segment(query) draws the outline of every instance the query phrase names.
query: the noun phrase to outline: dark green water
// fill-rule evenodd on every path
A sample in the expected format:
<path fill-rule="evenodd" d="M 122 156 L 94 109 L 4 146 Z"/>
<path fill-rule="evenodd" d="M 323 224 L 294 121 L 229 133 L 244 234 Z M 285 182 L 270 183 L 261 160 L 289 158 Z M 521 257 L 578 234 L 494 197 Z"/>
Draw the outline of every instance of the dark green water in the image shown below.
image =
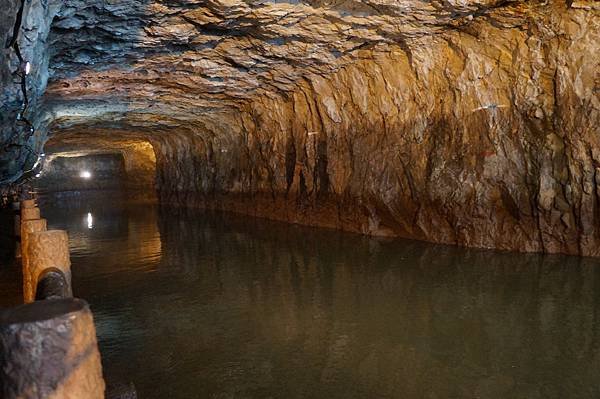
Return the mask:
<path fill-rule="evenodd" d="M 476 251 L 404 241 L 383 241 L 342 233 L 298 227 L 235 216 L 160 209 L 152 206 L 120 206 L 117 195 L 95 202 L 79 199 L 65 201 L 60 207 L 48 203 L 42 207 L 51 227 L 70 231 L 75 295 L 89 301 L 95 314 L 106 380 L 134 383 L 141 398 L 600 398 L 600 260 L 570 257 L 526 255 Z"/>

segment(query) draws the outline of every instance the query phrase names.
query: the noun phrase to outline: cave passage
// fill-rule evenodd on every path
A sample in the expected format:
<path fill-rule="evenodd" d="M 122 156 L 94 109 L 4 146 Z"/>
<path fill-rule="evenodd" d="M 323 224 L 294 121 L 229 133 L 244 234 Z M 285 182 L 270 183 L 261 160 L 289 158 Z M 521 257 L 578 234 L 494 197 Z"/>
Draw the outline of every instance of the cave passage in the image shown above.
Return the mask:
<path fill-rule="evenodd" d="M 37 193 L 41 195 L 53 193 L 57 196 L 90 195 L 109 196 L 109 192 L 117 192 L 126 201 L 156 201 L 156 159 L 153 146 L 145 139 L 108 135 L 103 139 L 92 140 L 84 135 L 59 135 L 50 139 L 46 145 L 46 152 L 43 157 L 44 164 L 33 185 Z"/>
<path fill-rule="evenodd" d="M 37 188 L 45 192 L 77 191 L 82 190 L 119 190 L 123 187 L 127 177 L 125 170 L 124 160 L 121 154 L 91 154 L 75 156 L 58 155 L 49 157 L 43 173 L 44 177 L 39 179 L 36 183 Z"/>
<path fill-rule="evenodd" d="M 40 273 L 31 273 L 28 237 L 61 237 L 61 265 L 69 277 L 66 234 L 45 232 L 44 228 L 68 230 L 75 296 L 90 301 L 96 324 L 107 385 L 135 386 L 141 398 L 420 398 L 550 399 L 600 398 L 600 208 L 600 0 L 192 0 L 0 0 L 0 307 L 17 305 Z"/>

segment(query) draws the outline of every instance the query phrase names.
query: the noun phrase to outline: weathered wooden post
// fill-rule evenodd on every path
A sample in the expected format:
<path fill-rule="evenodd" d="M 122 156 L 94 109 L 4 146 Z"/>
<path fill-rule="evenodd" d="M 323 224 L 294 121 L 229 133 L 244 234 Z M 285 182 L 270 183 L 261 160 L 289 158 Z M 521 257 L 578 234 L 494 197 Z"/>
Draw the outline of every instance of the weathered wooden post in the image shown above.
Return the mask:
<path fill-rule="evenodd" d="M 39 301 L 14 308 L 0 311 L 0 398 L 8 399 L 104 399 L 105 386 L 102 375 L 101 364 L 92 314 L 87 303 L 81 299 L 67 298 L 67 299 Z"/>
<path fill-rule="evenodd" d="M 34 208 L 36 207 L 36 204 L 34 199 L 29 199 L 27 200 L 22 200 L 20 203 L 20 207 L 21 209 Z"/>
<path fill-rule="evenodd" d="M 40 219 L 40 212 L 39 208 L 35 207 L 31 208 L 20 208 L 21 204 L 19 204 L 20 212 L 20 216 L 17 216 L 15 222 L 15 233 L 18 237 L 17 240 L 16 257 L 21 257 L 23 250 L 22 243 L 19 242 L 19 238 L 21 237 L 21 224 L 26 220 L 31 220 Z"/>
<path fill-rule="evenodd" d="M 68 242 L 68 236 L 65 230 L 49 230 L 38 232 L 30 233 L 27 238 L 28 266 L 33 289 L 30 296 L 25 298 L 25 302 L 29 302 L 33 301 L 36 295 L 35 291 L 39 277 L 46 269 L 53 268 L 57 269 L 63 272 L 68 286 L 68 295 L 72 297 L 70 261 Z"/>
<path fill-rule="evenodd" d="M 26 220 L 29 220 L 40 219 L 40 209 L 36 207 L 32 208 L 25 208 L 21 209 L 21 223 Z"/>
<path fill-rule="evenodd" d="M 47 223 L 45 219 L 36 219 L 32 220 L 26 220 L 21 225 L 21 237 L 22 259 L 23 281 L 23 293 L 25 302 L 30 302 L 29 298 L 33 298 L 33 285 L 36 283 L 31 280 L 31 275 L 29 263 L 30 259 L 28 244 L 29 234 L 42 231 L 46 231 L 47 227 Z"/>

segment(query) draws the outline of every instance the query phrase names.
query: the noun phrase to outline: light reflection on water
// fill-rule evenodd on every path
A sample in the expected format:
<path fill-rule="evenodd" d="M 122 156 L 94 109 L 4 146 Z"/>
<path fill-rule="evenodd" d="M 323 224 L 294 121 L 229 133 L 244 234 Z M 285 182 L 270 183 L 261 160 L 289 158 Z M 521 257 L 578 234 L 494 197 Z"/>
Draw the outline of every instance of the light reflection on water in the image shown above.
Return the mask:
<path fill-rule="evenodd" d="M 600 318 L 600 272 L 598 259 L 510 254 L 468 250 L 404 241 L 382 241 L 330 231 L 309 229 L 234 216 L 160 209 L 150 206 L 120 206 L 116 200 L 91 204 L 84 201 L 42 208 L 52 228 L 66 228 L 70 231 L 75 295 L 90 301 L 95 317 L 107 380 L 134 381 L 141 398 L 595 398 L 600 397 Z M 93 230 L 80 222 L 88 211 L 94 215 Z"/>
<path fill-rule="evenodd" d="M 93 217 L 91 213 L 92 212 L 88 212 L 86 216 L 86 222 L 88 230 L 93 228 Z"/>

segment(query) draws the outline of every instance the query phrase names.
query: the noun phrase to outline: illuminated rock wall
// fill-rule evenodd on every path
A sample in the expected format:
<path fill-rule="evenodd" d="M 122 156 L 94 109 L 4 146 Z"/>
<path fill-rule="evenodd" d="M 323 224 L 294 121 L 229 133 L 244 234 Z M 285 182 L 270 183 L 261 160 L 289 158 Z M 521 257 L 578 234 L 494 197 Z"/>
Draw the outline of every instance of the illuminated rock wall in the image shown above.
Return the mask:
<path fill-rule="evenodd" d="M 384 51 L 364 50 L 355 52 L 355 62 L 328 76 L 311 75 L 298 82 L 294 91 L 283 95 L 262 96 L 246 105 L 229 128 L 214 135 L 169 135 L 159 139 L 159 163 L 165 170 L 160 185 L 167 201 L 194 203 L 197 191 L 203 194 L 200 204 L 294 222 L 345 229 L 370 234 L 406 237 L 478 247 L 594 255 L 600 254 L 598 170 L 600 159 L 600 70 L 597 57 L 592 57 L 600 40 L 598 13 L 563 9 L 540 14 L 538 19 L 491 24 L 486 19 L 440 36 L 422 38 L 409 52 L 399 46 L 387 46 Z"/>
<path fill-rule="evenodd" d="M 369 234 L 406 237 L 485 248 L 600 255 L 600 207 L 597 172 L 600 162 L 600 68 L 599 64 L 600 18 L 597 1 L 519 1 L 485 0 L 434 2 L 424 1 L 261 3 L 240 0 L 196 2 L 145 0 L 104 3 L 88 0 L 67 0 L 56 14 L 48 37 L 49 83 L 37 118 L 40 126 L 51 131 L 52 141 L 75 134 L 95 140 L 100 132 L 126 142 L 131 136 L 150 142 L 156 155 L 158 189 L 163 201 L 186 205 L 209 206 L 298 223 L 338 228 Z"/>

